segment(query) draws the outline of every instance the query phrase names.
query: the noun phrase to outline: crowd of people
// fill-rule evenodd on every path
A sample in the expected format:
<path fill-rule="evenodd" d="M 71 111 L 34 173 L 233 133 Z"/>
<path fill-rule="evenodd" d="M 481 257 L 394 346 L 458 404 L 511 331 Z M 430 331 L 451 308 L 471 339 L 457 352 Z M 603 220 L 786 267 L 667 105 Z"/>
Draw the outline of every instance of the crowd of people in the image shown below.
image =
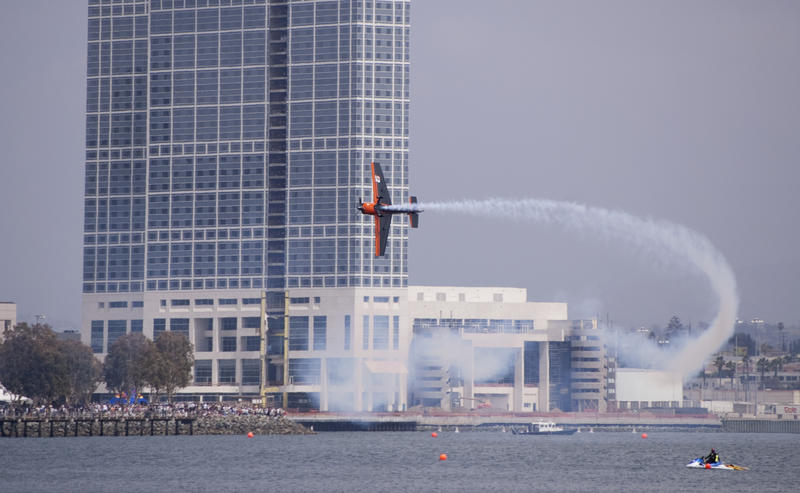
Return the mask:
<path fill-rule="evenodd" d="M 0 416 L 17 418 L 52 419 L 61 419 L 122 418 L 185 418 L 239 416 L 267 416 L 275 418 L 286 416 L 286 412 L 283 408 L 267 407 L 242 403 L 217 403 L 177 402 L 173 403 L 145 404 L 93 403 L 83 406 L 39 406 L 25 405 L 0 407 Z"/>

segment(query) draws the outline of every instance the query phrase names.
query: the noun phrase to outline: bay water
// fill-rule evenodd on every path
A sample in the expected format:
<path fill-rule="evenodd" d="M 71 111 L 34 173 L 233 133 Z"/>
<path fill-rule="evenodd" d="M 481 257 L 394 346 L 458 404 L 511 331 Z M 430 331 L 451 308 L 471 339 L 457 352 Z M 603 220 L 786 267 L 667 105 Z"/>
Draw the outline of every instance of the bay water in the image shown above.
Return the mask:
<path fill-rule="evenodd" d="M 569 436 L 520 436 L 498 431 L 462 432 L 439 432 L 436 439 L 428 432 L 332 432 L 303 436 L 209 436 L 109 437 L 0 439 L 0 492 L 186 491 L 331 492 L 375 491 L 487 492 L 524 491 L 661 491 L 778 492 L 800 489 L 800 435 L 649 431 L 646 440 L 637 432 L 585 432 Z M 748 471 L 697 470 L 684 467 L 694 458 L 706 454 L 714 446 L 724 461 L 749 467 Z M 447 460 L 441 461 L 440 454 L 447 454 Z"/>

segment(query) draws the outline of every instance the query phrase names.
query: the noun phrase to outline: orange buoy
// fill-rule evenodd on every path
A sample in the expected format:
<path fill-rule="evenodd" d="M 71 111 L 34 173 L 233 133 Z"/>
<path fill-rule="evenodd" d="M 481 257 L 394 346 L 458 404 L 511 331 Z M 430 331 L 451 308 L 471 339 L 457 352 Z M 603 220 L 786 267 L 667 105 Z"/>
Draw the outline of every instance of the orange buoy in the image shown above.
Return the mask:
<path fill-rule="evenodd" d="M 644 439 L 648 438 L 648 435 L 646 433 L 642 433 L 641 438 Z"/>
<path fill-rule="evenodd" d="M 254 434 L 252 432 L 248 432 L 247 435 L 248 438 L 253 438 L 254 436 Z"/>
<path fill-rule="evenodd" d="M 443 454 L 445 453 L 441 454 L 440 453 L 439 460 L 442 461 L 446 461 L 447 459 L 447 454 Z"/>
<path fill-rule="evenodd" d="M 711 469 L 711 465 L 708 463 L 705 464 L 705 469 Z"/>
<path fill-rule="evenodd" d="M 431 437 L 435 438 L 439 436 L 438 435 L 436 432 L 432 432 L 431 435 Z"/>

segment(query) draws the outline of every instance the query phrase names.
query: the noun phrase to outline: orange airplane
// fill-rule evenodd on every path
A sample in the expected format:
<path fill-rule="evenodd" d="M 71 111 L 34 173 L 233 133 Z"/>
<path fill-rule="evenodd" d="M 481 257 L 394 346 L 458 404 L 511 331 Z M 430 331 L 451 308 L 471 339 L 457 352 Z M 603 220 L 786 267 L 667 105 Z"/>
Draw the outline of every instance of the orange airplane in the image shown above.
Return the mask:
<path fill-rule="evenodd" d="M 360 200 L 357 208 L 362 214 L 375 216 L 375 256 L 383 256 L 388 242 L 392 216 L 396 214 L 408 214 L 411 228 L 417 228 L 419 224 L 418 213 L 423 211 L 417 205 L 417 197 L 411 196 L 408 205 L 392 205 L 389 191 L 384 179 L 381 167 L 378 163 L 371 162 L 373 191 L 372 202 L 364 202 Z"/>

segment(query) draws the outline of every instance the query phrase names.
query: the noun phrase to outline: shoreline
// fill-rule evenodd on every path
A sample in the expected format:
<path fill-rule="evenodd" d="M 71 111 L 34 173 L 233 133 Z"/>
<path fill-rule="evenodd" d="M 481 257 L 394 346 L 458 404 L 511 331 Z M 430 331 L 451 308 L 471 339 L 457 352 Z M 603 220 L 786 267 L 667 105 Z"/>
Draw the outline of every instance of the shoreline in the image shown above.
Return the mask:
<path fill-rule="evenodd" d="M 230 415 L 228 416 L 204 416 L 192 417 L 180 416 L 158 417 L 109 417 L 105 416 L 66 418 L 18 417 L 8 418 L 0 418 L 0 438 L 52 438 L 75 437 L 116 436 L 218 435 L 295 435 L 314 434 L 314 431 L 293 420 L 283 416 L 275 417 L 260 415 Z"/>

